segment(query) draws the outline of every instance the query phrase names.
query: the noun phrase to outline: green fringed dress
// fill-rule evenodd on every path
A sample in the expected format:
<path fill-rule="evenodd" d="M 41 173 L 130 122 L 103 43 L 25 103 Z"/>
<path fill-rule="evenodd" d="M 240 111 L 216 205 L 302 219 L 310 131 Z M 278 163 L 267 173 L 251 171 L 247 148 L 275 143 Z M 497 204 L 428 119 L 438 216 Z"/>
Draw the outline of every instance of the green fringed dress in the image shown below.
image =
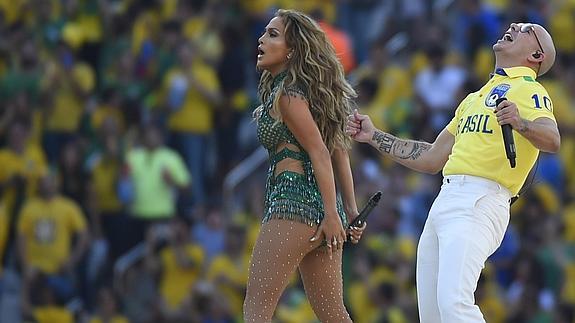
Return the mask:
<path fill-rule="evenodd" d="M 272 219 L 286 219 L 305 223 L 311 226 L 320 224 L 324 216 L 323 201 L 316 180 L 310 158 L 303 148 L 285 124 L 277 121 L 269 114 L 276 95 L 281 95 L 281 89 L 286 73 L 283 72 L 274 77 L 271 94 L 263 104 L 263 109 L 258 119 L 257 135 L 260 142 L 268 151 L 270 164 L 267 176 L 263 222 L 264 223 Z M 293 159 L 302 162 L 303 173 L 286 170 L 274 176 L 277 164 L 284 159 Z M 337 209 L 343 225 L 347 227 L 347 221 L 341 200 L 338 195 L 337 202 Z M 277 147 L 283 143 L 291 144 L 299 148 L 299 152 L 286 147 L 277 152 Z M 289 87 L 284 90 L 289 93 L 293 92 L 305 97 L 305 93 L 302 89 Z"/>

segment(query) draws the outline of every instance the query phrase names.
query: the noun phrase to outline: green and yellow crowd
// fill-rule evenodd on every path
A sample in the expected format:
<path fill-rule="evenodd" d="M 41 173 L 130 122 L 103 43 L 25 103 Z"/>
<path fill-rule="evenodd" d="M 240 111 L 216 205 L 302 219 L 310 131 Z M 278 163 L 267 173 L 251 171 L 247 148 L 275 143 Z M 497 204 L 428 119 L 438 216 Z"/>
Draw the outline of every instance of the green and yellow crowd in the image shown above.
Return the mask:
<path fill-rule="evenodd" d="M 488 80 L 495 64 L 491 47 L 512 22 L 533 22 L 545 26 L 553 36 L 558 54 L 554 69 L 538 80 L 548 90 L 562 137 L 561 152 L 555 155 L 541 154 L 525 191 L 512 207 L 512 220 L 501 247 L 491 256 L 482 275 L 475 295 L 488 323 L 575 323 L 575 142 L 575 1 L 571 0 L 131 0 L 0 0 L 0 273 L 0 322 L 36 322 L 40 323 L 99 322 L 241 322 L 249 259 L 262 215 L 266 161 L 260 163 L 232 190 L 225 188 L 226 176 L 259 148 L 252 113 L 257 105 L 257 39 L 277 8 L 294 8 L 314 16 L 331 39 L 348 77 L 358 92 L 357 105 L 382 129 L 407 138 L 432 140 L 450 119 L 458 103 Z M 420 175 L 379 156 L 367 145 L 355 145 L 351 152 L 358 205 L 362 205 L 373 192 L 381 189 L 385 197 L 370 217 L 368 228 L 359 244 L 346 246 L 344 254 L 345 303 L 355 322 L 418 322 L 415 292 L 415 258 L 417 242 L 430 206 L 441 185 L 441 175 Z M 275 321 L 289 323 L 317 322 L 296 272 L 277 308 Z"/>

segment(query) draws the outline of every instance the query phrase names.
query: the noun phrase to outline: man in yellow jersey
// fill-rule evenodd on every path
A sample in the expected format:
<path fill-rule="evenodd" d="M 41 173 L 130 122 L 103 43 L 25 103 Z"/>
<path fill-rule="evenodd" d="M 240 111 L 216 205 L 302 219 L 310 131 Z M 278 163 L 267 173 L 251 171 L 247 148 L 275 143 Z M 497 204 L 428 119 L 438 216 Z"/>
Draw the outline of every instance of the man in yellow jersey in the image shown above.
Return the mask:
<path fill-rule="evenodd" d="M 533 24 L 513 23 L 499 41 L 493 45 L 496 61 L 494 75 L 479 91 L 469 94 L 459 105 L 452 120 L 432 143 L 401 139 L 375 128 L 368 116 L 355 113 L 349 117 L 346 130 L 356 141 L 368 143 L 397 162 L 417 171 L 428 173 L 443 171 L 443 185 L 430 211 L 418 245 L 416 278 L 420 320 L 424 323 L 485 322 L 479 307 L 475 305 L 474 294 L 479 276 L 486 260 L 499 246 L 509 221 L 510 198 L 517 195 L 540 151 L 556 153 L 560 146 L 560 136 L 554 116 L 552 103 L 546 90 L 534 79 L 549 70 L 555 61 L 555 50 L 551 36 L 543 27 Z M 501 127 L 508 123 L 513 129 L 517 154 L 516 167 L 512 169 L 506 157 Z M 504 96 L 507 100 L 496 104 Z"/>

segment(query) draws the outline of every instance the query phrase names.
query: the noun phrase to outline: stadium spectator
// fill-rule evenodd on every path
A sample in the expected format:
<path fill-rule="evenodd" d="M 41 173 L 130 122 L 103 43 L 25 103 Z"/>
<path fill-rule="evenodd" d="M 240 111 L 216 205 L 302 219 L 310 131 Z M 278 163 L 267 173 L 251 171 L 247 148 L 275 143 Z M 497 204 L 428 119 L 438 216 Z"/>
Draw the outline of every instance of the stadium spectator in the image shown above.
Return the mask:
<path fill-rule="evenodd" d="M 159 301 L 162 315 L 166 320 L 183 319 L 187 317 L 188 304 L 190 300 L 194 286 L 200 279 L 203 269 L 205 259 L 204 252 L 200 246 L 189 241 L 189 227 L 182 218 L 174 217 L 169 224 L 155 227 L 148 232 L 146 250 L 146 263 L 151 272 L 159 274 Z"/>
<path fill-rule="evenodd" d="M 131 229 L 131 243 L 134 244 L 143 241 L 149 227 L 156 223 L 165 222 L 176 215 L 177 193 L 188 187 L 190 183 L 190 176 L 181 157 L 173 150 L 164 145 L 161 131 L 156 126 L 152 125 L 142 129 L 143 141 L 142 147 L 136 147 L 127 152 L 126 161 L 127 173 L 124 180 L 130 183 L 124 200 L 130 204 L 130 211 L 133 221 Z"/>
<path fill-rule="evenodd" d="M 22 209 L 18 222 L 18 252 L 24 276 L 24 292 L 27 296 L 32 294 L 31 285 L 38 277 L 44 277 L 55 288 L 54 292 L 58 298 L 66 300 L 74 295 L 77 265 L 81 260 L 88 246 L 89 240 L 85 218 L 78 204 L 59 194 L 55 175 L 50 174 L 41 179 L 39 189 L 39 197 L 28 200 Z"/>

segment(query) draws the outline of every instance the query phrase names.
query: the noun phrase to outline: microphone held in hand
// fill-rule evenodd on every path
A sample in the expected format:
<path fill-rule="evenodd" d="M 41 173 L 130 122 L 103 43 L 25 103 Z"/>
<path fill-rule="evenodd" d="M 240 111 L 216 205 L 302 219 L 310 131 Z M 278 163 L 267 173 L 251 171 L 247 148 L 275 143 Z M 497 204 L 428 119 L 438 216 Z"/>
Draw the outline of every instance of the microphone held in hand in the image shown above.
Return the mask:
<path fill-rule="evenodd" d="M 381 198 L 383 192 L 379 191 L 370 197 L 370 198 L 367 203 L 361 211 L 360 211 L 358 216 L 351 222 L 349 226 L 352 227 L 362 227 L 366 219 L 369 214 L 375 207 L 378 203 Z"/>
<path fill-rule="evenodd" d="M 505 149 L 507 158 L 509 161 L 511 168 L 515 168 L 516 164 L 516 150 L 511 124 L 505 124 L 501 126 Z M 507 99 L 503 97 L 496 100 L 496 106 Z"/>

